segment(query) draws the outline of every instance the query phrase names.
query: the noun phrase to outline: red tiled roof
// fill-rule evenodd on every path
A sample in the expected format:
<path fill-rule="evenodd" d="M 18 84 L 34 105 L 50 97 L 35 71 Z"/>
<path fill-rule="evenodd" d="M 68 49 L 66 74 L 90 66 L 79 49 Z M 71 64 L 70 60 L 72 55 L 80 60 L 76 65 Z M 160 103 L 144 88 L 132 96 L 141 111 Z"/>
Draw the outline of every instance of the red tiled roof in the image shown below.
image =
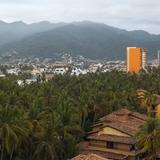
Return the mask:
<path fill-rule="evenodd" d="M 126 158 L 127 157 L 123 155 L 110 153 L 101 151 L 90 151 L 88 150 L 87 152 L 87 150 L 82 153 L 84 154 L 88 154 L 93 153 L 91 154 L 96 154 L 102 157 L 114 160 L 125 160 Z"/>
<path fill-rule="evenodd" d="M 108 158 L 116 160 L 122 160 L 126 159 L 126 156 L 128 156 L 128 153 L 116 151 L 117 152 L 113 152 L 110 150 L 105 150 L 105 152 L 103 147 L 101 150 L 101 146 L 97 146 L 99 147 L 98 149 L 93 145 L 95 144 L 90 142 L 94 141 L 98 142 L 99 141 L 107 141 L 124 144 L 131 145 L 135 144 L 135 142 L 134 137 L 138 130 L 140 126 L 144 123 L 147 118 L 148 117 L 144 115 L 139 113 L 130 111 L 126 109 L 121 109 L 119 110 L 114 112 L 108 115 L 101 118 L 100 119 L 98 122 L 98 124 L 93 126 L 92 131 L 88 133 L 87 140 L 80 145 L 81 148 L 83 152 L 81 152 L 86 154 L 90 153 L 94 153 L 101 156 L 105 158 Z M 107 127 L 107 126 L 126 134 L 130 136 L 128 137 L 118 136 L 109 134 L 105 134 L 102 132 L 103 128 Z M 101 133 L 103 134 L 98 134 Z M 89 143 L 84 143 L 87 142 Z"/>
<path fill-rule="evenodd" d="M 132 112 L 126 109 L 121 109 L 108 115 L 101 118 L 100 119 L 101 124 L 101 128 L 108 127 L 106 126 L 111 127 L 118 130 L 131 136 L 134 136 L 137 132 L 139 128 L 139 126 L 143 124 L 147 117 L 144 115 L 137 112 Z M 96 133 L 96 131 L 99 132 L 97 131 L 99 130 L 94 131 L 94 130 L 90 132 L 89 131 L 89 135 L 91 133 Z"/>
<path fill-rule="evenodd" d="M 77 156 L 72 159 L 73 160 L 110 160 L 108 159 L 107 159 L 98 155 L 94 154 L 90 154 L 84 155 L 86 154 L 81 154 Z"/>

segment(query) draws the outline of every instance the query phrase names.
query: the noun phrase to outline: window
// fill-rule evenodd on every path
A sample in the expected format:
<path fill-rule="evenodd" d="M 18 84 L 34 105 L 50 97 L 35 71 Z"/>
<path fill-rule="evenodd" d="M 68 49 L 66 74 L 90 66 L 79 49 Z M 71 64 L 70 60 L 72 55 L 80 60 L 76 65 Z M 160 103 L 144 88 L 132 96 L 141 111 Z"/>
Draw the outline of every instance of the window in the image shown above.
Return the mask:
<path fill-rule="evenodd" d="M 130 147 L 130 151 L 132 151 L 136 150 L 136 149 L 135 145 L 131 145 Z"/>
<path fill-rule="evenodd" d="M 106 145 L 107 148 L 113 149 L 114 147 L 114 143 L 113 142 L 109 142 L 109 140 Z"/>

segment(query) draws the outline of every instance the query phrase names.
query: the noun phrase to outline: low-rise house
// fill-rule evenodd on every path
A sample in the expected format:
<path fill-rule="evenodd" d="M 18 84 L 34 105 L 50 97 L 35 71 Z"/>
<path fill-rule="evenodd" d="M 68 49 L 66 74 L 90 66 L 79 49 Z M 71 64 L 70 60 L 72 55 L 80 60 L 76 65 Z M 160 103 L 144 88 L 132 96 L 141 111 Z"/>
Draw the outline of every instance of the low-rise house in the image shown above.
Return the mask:
<path fill-rule="evenodd" d="M 57 74 L 62 74 L 62 75 L 66 73 L 68 69 L 69 68 L 55 68 L 54 73 Z"/>
<path fill-rule="evenodd" d="M 132 112 L 126 109 L 121 109 L 119 110 L 114 112 L 110 114 L 99 119 L 99 121 L 94 125 L 92 129 L 88 134 L 86 140 L 79 145 L 82 152 L 82 154 L 87 154 L 91 153 L 96 154 L 105 158 L 117 160 L 137 160 L 139 155 L 139 153 L 136 149 L 135 145 L 136 141 L 135 140 L 135 136 L 138 131 L 140 126 L 145 122 L 147 117 L 144 115 L 137 112 Z"/>
<path fill-rule="evenodd" d="M 35 76 L 36 75 L 37 76 L 38 75 L 42 76 L 42 73 L 39 69 L 35 68 L 31 71 L 31 74 Z"/>
<path fill-rule="evenodd" d="M 91 64 L 88 69 L 89 71 L 90 72 L 95 73 L 98 69 L 102 68 L 103 65 L 100 63 L 96 64 Z"/>
<path fill-rule="evenodd" d="M 23 86 L 24 85 L 24 81 L 22 80 L 17 80 L 17 84 L 20 86 Z"/>
<path fill-rule="evenodd" d="M 20 86 L 22 86 L 26 84 L 29 85 L 37 82 L 37 79 L 34 77 L 30 78 L 32 79 L 19 80 L 17 80 L 17 84 Z"/>
<path fill-rule="evenodd" d="M 72 75 L 80 76 L 78 75 L 82 74 L 87 74 L 88 71 L 87 70 L 83 70 L 79 68 L 76 68 L 76 67 L 72 69 L 71 74 Z"/>
<path fill-rule="evenodd" d="M 37 81 L 37 79 L 35 78 L 30 78 L 32 79 L 27 79 L 26 78 L 25 83 L 29 85 L 30 84 L 38 82 Z"/>
<path fill-rule="evenodd" d="M 7 69 L 7 73 L 10 74 L 18 75 L 21 71 L 19 70 L 21 69 L 15 68 L 11 69 Z"/>
<path fill-rule="evenodd" d="M 6 75 L 1 73 L 0 74 L 0 78 L 2 78 L 6 77 Z"/>

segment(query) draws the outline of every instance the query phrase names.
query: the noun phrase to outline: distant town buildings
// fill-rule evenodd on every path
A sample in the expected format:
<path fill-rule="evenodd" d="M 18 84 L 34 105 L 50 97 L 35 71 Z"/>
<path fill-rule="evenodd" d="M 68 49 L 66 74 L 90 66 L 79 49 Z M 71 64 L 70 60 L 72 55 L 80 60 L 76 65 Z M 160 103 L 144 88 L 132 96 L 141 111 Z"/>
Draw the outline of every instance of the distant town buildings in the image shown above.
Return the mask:
<path fill-rule="evenodd" d="M 35 77 L 37 77 L 38 82 L 43 81 L 48 81 L 50 80 L 56 75 L 70 74 L 72 76 L 79 76 L 84 74 L 100 72 L 103 73 L 114 71 L 125 72 L 132 72 L 139 73 L 140 69 L 144 69 L 147 70 L 147 67 L 153 68 L 159 66 L 160 64 L 160 49 L 158 52 L 158 56 L 156 59 L 147 61 L 146 57 L 146 49 L 142 48 L 132 47 L 128 47 L 127 50 L 127 57 L 126 61 L 122 60 L 107 60 L 109 59 L 94 60 L 82 57 L 83 56 L 76 56 L 72 57 L 71 55 L 65 53 L 65 54 L 60 57 L 56 58 L 52 58 L 22 57 L 13 55 L 7 56 L 0 56 L 0 78 L 4 77 L 8 75 L 13 75 L 18 76 L 24 74 L 30 75 L 29 80 L 30 78 Z M 26 84 L 31 84 L 32 81 L 33 83 L 33 78 L 30 83 L 28 79 L 25 83 Z M 19 85 L 23 84 L 23 79 L 18 82 Z"/>
<path fill-rule="evenodd" d="M 141 67 L 142 69 L 146 69 L 145 68 L 147 64 L 147 56 L 146 49 L 145 48 L 141 48 L 141 56 L 142 54 L 141 63 L 142 64 Z"/>
<path fill-rule="evenodd" d="M 20 73 L 20 69 L 18 68 L 13 68 L 11 69 L 7 69 L 7 73 L 9 74 L 13 74 L 18 75 Z"/>
<path fill-rule="evenodd" d="M 132 47 L 128 47 L 127 50 L 127 72 L 132 72 L 139 73 L 140 69 L 144 68 L 142 69 L 144 69 L 146 65 L 146 49 L 142 48 Z"/>
<path fill-rule="evenodd" d="M 25 84 L 29 85 L 37 82 L 37 79 L 35 77 L 31 77 L 30 79 L 21 80 L 17 80 L 17 84 L 20 86 L 24 86 Z"/>

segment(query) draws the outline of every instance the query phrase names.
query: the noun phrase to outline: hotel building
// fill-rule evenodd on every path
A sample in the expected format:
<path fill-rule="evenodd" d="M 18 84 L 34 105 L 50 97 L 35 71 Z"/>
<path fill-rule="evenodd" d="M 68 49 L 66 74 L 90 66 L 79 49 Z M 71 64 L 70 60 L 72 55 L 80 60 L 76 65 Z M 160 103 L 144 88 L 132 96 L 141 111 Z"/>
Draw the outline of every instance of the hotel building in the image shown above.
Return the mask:
<path fill-rule="evenodd" d="M 140 69 L 144 69 L 146 65 L 146 49 L 142 48 L 132 47 L 127 47 L 127 72 L 132 72 L 139 73 Z"/>

